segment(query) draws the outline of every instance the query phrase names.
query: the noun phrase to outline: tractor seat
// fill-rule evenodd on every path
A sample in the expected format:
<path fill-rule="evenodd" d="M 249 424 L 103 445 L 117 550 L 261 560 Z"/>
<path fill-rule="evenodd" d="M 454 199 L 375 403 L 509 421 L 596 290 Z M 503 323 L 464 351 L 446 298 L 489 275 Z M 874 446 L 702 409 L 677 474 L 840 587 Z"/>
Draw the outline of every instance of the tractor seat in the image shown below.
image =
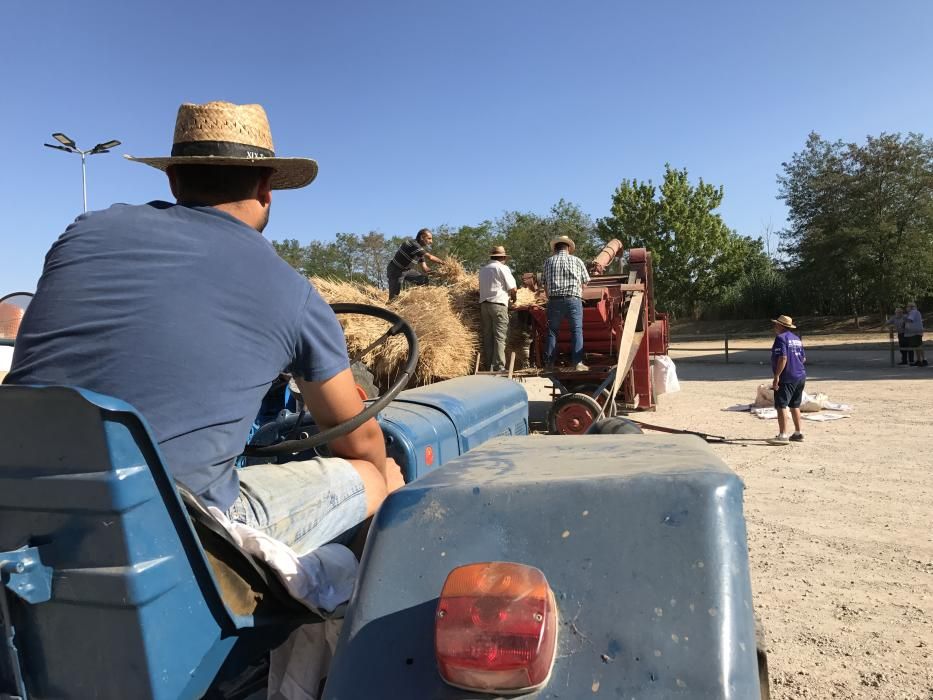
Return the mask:
<path fill-rule="evenodd" d="M 0 663 L 0 695 L 66 698 L 200 698 L 232 666 L 281 642 L 297 626 L 323 619 L 289 595 L 276 574 L 262 561 L 243 551 L 196 497 L 174 483 L 143 418 L 128 403 L 71 387 L 1 386 L 0 393 L 0 592 L 9 606 L 9 616 L 0 615 L 0 632 L 16 640 L 15 663 Z"/>

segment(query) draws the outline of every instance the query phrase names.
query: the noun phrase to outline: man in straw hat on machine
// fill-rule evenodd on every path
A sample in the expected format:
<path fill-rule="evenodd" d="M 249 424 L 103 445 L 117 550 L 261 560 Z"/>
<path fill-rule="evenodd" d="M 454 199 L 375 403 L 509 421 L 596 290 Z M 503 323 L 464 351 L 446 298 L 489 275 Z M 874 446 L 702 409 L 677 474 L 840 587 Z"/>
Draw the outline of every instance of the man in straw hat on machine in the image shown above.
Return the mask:
<path fill-rule="evenodd" d="M 481 328 L 483 343 L 483 363 L 490 371 L 503 371 L 505 367 L 505 351 L 509 322 L 508 306 L 510 302 L 514 303 L 517 293 L 517 284 L 511 271 L 503 262 L 509 258 L 503 246 L 494 246 L 490 251 L 490 262 L 478 271 L 479 286 Z"/>
<path fill-rule="evenodd" d="M 775 338 L 772 348 L 772 360 L 774 402 L 779 424 L 779 434 L 766 442 L 775 445 L 785 445 L 792 441 L 797 442 L 803 441 L 800 409 L 806 378 L 805 364 L 806 359 L 801 339 L 791 331 L 796 328 L 791 317 L 785 315 L 781 315 L 772 321 Z M 788 437 L 786 411 L 790 409 L 795 431 Z"/>
<path fill-rule="evenodd" d="M 381 432 L 374 419 L 329 445 L 334 458 L 236 468 L 233 462 L 241 453 L 265 392 L 283 370 L 292 374 L 321 429 L 349 420 L 363 409 L 350 372 L 343 332 L 333 312 L 307 280 L 281 259 L 261 234 L 269 219 L 273 190 L 301 188 L 311 183 L 319 170 L 314 159 L 276 157 L 266 114 L 261 106 L 213 102 L 182 105 L 178 111 L 171 157 L 130 159 L 165 171 L 176 203 L 156 201 L 140 206 L 119 205 L 80 216 L 51 247 L 35 296 L 23 319 L 7 384 L 71 384 L 126 400 L 145 416 L 175 479 L 231 520 L 252 527 L 287 545 L 300 556 L 328 542 L 372 515 L 389 492 L 403 483 L 397 464 L 387 459 Z"/>
<path fill-rule="evenodd" d="M 552 256 L 545 261 L 543 273 L 545 289 L 548 297 L 547 309 L 548 329 L 547 345 L 544 354 L 545 367 L 551 368 L 555 364 L 557 336 L 562 322 L 565 317 L 569 320 L 571 339 L 571 364 L 579 371 L 585 371 L 589 369 L 583 362 L 583 324 L 582 287 L 591 279 L 582 260 L 574 256 L 575 246 L 573 240 L 566 236 L 559 236 L 551 241 Z"/>

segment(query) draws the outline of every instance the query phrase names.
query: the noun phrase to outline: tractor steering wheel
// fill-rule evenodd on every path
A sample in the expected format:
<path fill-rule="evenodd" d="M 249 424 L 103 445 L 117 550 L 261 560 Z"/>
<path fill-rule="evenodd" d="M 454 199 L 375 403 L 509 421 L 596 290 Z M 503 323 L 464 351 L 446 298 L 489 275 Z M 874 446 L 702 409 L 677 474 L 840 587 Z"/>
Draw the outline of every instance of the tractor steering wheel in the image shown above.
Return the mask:
<path fill-rule="evenodd" d="M 395 313 L 383 308 L 364 304 L 350 303 L 335 303 L 330 305 L 335 314 L 352 314 L 372 316 L 388 322 L 391 326 L 384 334 L 367 348 L 367 351 L 401 333 L 407 342 L 407 358 L 402 370 L 394 382 L 382 396 L 374 400 L 357 415 L 344 422 L 304 439 L 286 440 L 273 445 L 263 446 L 247 446 L 242 453 L 248 457 L 267 457 L 288 455 L 312 449 L 351 432 L 376 415 L 407 385 L 417 365 L 419 351 L 417 338 L 410 324 Z"/>

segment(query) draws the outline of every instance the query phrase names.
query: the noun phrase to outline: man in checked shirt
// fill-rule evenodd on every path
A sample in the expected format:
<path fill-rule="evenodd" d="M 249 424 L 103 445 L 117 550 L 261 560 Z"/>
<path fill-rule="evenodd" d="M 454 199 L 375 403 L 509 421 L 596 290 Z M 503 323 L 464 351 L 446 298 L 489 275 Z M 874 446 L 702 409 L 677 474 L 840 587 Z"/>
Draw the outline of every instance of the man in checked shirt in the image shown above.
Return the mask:
<path fill-rule="evenodd" d="M 563 319 L 568 318 L 571 330 L 571 362 L 577 371 L 585 371 L 589 369 L 583 362 L 583 331 L 582 286 L 591 280 L 583 261 L 573 255 L 575 248 L 574 242 L 568 236 L 561 236 L 551 240 L 552 256 L 545 261 L 543 278 L 548 300 L 547 308 L 548 326 L 548 337 L 544 355 L 546 368 L 552 368 L 555 363 L 557 335 Z"/>

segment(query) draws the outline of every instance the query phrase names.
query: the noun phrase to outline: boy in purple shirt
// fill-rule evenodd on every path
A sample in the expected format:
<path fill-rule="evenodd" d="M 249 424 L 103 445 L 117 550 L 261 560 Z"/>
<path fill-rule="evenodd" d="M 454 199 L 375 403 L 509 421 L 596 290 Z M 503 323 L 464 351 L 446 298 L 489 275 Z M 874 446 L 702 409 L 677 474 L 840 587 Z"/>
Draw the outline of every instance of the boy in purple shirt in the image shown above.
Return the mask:
<path fill-rule="evenodd" d="M 773 375 L 774 402 L 779 424 L 779 435 L 768 440 L 768 444 L 785 445 L 792 441 L 798 442 L 802 441 L 800 406 L 806 379 L 805 363 L 806 359 L 801 339 L 790 330 L 796 328 L 790 316 L 782 315 L 772 321 L 775 338 L 772 348 L 771 359 Z M 794 433 L 788 437 L 786 411 L 789 407 L 795 430 Z"/>

